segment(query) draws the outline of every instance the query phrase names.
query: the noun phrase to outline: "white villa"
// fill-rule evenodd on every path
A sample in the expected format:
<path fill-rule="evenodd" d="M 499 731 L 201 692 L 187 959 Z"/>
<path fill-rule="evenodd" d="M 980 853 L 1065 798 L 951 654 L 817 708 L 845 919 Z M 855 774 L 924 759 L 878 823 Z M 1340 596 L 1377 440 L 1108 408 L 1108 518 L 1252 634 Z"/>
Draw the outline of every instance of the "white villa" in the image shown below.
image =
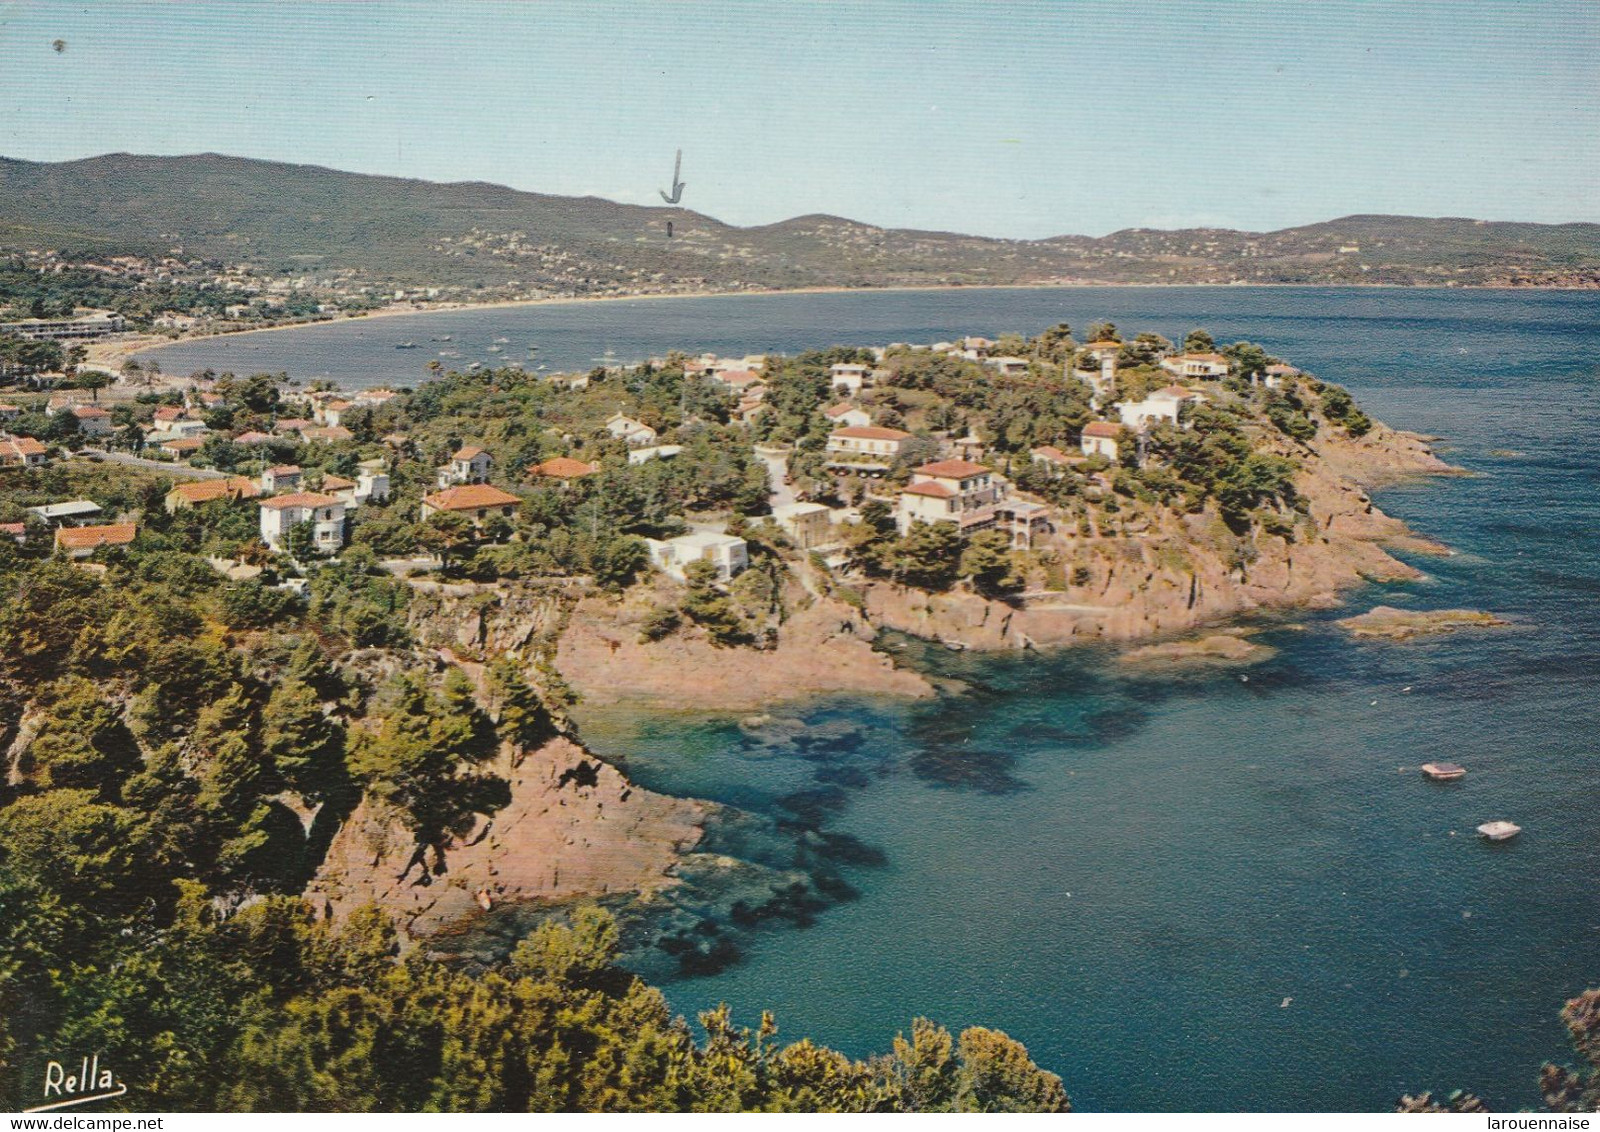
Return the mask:
<path fill-rule="evenodd" d="M 1003 489 L 990 468 L 963 460 L 944 460 L 920 466 L 914 470 L 911 483 L 901 492 L 896 511 L 897 523 L 902 535 L 916 522 L 954 521 L 965 530 L 966 517 L 988 508 L 1003 497 Z"/>
<path fill-rule="evenodd" d="M 1219 380 L 1226 377 L 1229 371 L 1228 359 L 1216 353 L 1184 354 L 1162 358 L 1159 364 L 1164 370 L 1181 378 L 1208 380 Z"/>
<path fill-rule="evenodd" d="M 640 465 L 654 459 L 669 459 L 675 457 L 681 453 L 682 445 L 657 445 L 648 447 L 635 448 L 628 453 L 628 463 L 633 466 Z"/>
<path fill-rule="evenodd" d="M 681 581 L 686 580 L 685 568 L 692 562 L 699 560 L 709 561 L 716 567 L 718 579 L 724 581 L 731 579 L 748 566 L 748 551 L 746 541 L 736 536 L 710 531 L 699 531 L 667 540 L 645 539 L 652 563 L 671 576 Z"/>
<path fill-rule="evenodd" d="M 1082 431 L 1080 445 L 1085 456 L 1102 455 L 1112 461 L 1116 461 L 1119 453 L 1118 437 L 1121 430 L 1118 425 L 1109 422 L 1095 421 L 1085 425 Z"/>
<path fill-rule="evenodd" d="M 653 445 L 658 438 L 657 430 L 636 419 L 627 416 L 619 412 L 605 422 L 605 427 L 612 436 L 623 440 L 631 447 L 640 447 Z"/>
<path fill-rule="evenodd" d="M 840 403 L 825 409 L 823 414 L 835 425 L 841 427 L 866 428 L 871 425 L 871 416 L 866 410 L 848 403 Z"/>
<path fill-rule="evenodd" d="M 943 460 L 914 468 L 912 481 L 901 491 L 896 508 L 897 525 L 903 536 L 917 523 L 952 522 L 963 535 L 995 527 L 1008 533 L 1015 548 L 1031 547 L 1033 539 L 1050 531 L 1048 509 L 1042 505 L 1008 497 L 1006 481 L 984 466 L 962 460 Z"/>
<path fill-rule="evenodd" d="M 857 394 L 869 380 L 869 367 L 863 364 L 853 363 L 835 363 L 830 368 L 830 380 L 833 387 L 843 387 Z"/>
<path fill-rule="evenodd" d="M 438 469 L 437 484 L 440 489 L 461 485 L 487 483 L 493 456 L 482 447 L 474 445 L 464 445 L 451 456 L 449 463 Z"/>
<path fill-rule="evenodd" d="M 878 427 L 844 427 L 831 433 L 827 442 L 828 464 L 835 467 L 885 471 L 898 455 L 903 444 L 911 438 L 911 434 L 897 429 Z"/>
<path fill-rule="evenodd" d="M 275 551 L 282 551 L 288 531 L 301 522 L 313 523 L 313 544 L 322 553 L 334 553 L 343 546 L 346 502 L 334 496 L 321 493 L 299 492 L 270 498 L 260 502 L 260 531 L 263 541 Z"/>
<path fill-rule="evenodd" d="M 1180 408 L 1185 402 L 1201 400 L 1201 395 L 1176 385 L 1170 385 L 1150 393 L 1141 401 L 1119 403 L 1118 410 L 1121 422 L 1128 427 L 1140 430 L 1168 421 L 1174 424 L 1178 422 Z"/>

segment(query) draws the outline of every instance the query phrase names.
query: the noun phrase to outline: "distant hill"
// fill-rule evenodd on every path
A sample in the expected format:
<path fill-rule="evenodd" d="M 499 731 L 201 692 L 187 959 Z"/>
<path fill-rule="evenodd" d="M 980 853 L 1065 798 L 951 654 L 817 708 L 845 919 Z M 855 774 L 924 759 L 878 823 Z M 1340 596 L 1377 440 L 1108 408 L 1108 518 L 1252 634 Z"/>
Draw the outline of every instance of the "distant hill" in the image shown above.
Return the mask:
<path fill-rule="evenodd" d="M 409 285 L 438 284 L 585 292 L 593 290 L 949 284 L 1001 284 L 1052 281 L 1456 284 L 1600 286 L 1600 224 L 1549 225 L 1360 215 L 1266 234 L 1214 229 L 1168 231 L 1129 229 L 1101 238 L 1068 236 L 1026 241 L 878 227 L 816 214 L 761 227 L 737 228 L 682 208 L 628 206 L 601 199 L 544 195 L 483 183 L 443 184 L 215 155 L 163 157 L 114 154 L 55 165 L 0 159 L 0 248 L 163 253 L 180 246 L 187 256 L 323 276 L 347 271 L 374 282 Z"/>

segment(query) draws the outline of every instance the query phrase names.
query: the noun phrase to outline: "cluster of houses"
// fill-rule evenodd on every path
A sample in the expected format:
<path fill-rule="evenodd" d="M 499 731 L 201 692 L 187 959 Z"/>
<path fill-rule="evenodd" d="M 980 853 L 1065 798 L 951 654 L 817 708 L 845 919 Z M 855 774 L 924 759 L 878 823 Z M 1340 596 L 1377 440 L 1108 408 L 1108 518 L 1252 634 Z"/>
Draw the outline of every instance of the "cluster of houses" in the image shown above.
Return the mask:
<path fill-rule="evenodd" d="M 1092 404 L 1107 418 L 1091 421 L 1082 429 L 1076 452 L 1047 445 L 1032 449 L 1032 462 L 1058 468 L 1076 467 L 1095 455 L 1117 462 L 1124 443 L 1164 424 L 1180 425 L 1185 407 L 1205 402 L 1207 395 L 1178 382 L 1218 381 L 1230 374 L 1230 360 L 1216 353 L 1181 353 L 1160 359 L 1160 368 L 1176 380 L 1137 399 L 1110 403 L 1123 342 L 1105 338 L 1082 346 L 1073 373 L 1093 390 Z M 964 533 L 993 528 L 1007 531 L 1015 547 L 1027 547 L 1051 528 L 1046 507 L 1015 498 L 1006 479 L 973 460 L 981 456 L 981 444 L 975 436 L 940 441 L 946 458 L 913 469 L 911 481 L 892 498 L 898 529 L 905 533 L 917 522 L 951 522 Z M 848 396 L 823 411 L 832 426 L 826 445 L 826 466 L 835 473 L 880 477 L 891 471 L 913 434 L 900 429 L 880 426 L 851 398 L 882 375 L 867 365 L 841 364 L 832 367 L 835 386 Z M 981 363 L 1003 374 L 1027 373 L 1028 360 L 995 353 L 996 342 L 970 335 L 953 342 L 934 343 L 928 350 Z M 803 548 L 823 545 L 832 519 L 819 504 L 793 504 L 774 517 Z M 1275 363 L 1255 380 L 1275 389 L 1300 372 L 1293 367 Z"/>
<path fill-rule="evenodd" d="M 329 555 L 344 547 L 347 514 L 358 507 L 387 501 L 391 489 L 385 460 L 363 462 L 354 481 L 330 474 L 308 477 L 295 465 L 265 466 L 257 477 L 218 477 L 175 486 L 165 499 L 169 513 L 215 501 L 254 502 L 259 510 L 261 539 L 276 551 L 286 550 L 290 530 L 307 523 L 315 549 Z M 891 495 L 866 493 L 891 505 L 901 535 L 920 523 L 950 523 L 963 534 L 1001 530 L 1014 548 L 1029 548 L 1053 529 L 1048 507 L 1019 497 L 1008 479 L 981 463 L 982 445 L 976 436 L 941 439 L 940 457 L 912 468 L 909 481 Z M 1085 344 L 1070 369 L 1094 391 L 1093 403 L 1101 417 L 1082 428 L 1076 451 L 1045 444 L 1031 451 L 1034 464 L 1072 468 L 1097 455 L 1116 462 L 1128 440 L 1163 424 L 1181 425 L 1185 407 L 1206 401 L 1206 395 L 1184 384 L 1219 380 L 1229 375 L 1229 359 L 1214 353 L 1181 353 L 1159 359 L 1160 367 L 1173 381 L 1134 400 L 1111 401 L 1123 343 L 1109 339 Z M 895 468 L 913 434 L 877 424 L 855 398 L 887 376 L 881 365 L 888 347 L 874 352 L 875 361 L 831 364 L 828 378 L 838 400 L 822 411 L 832 426 L 826 444 L 826 466 L 834 472 L 880 479 Z M 481 532 L 496 517 L 511 518 L 523 499 L 490 483 L 494 457 L 480 445 L 465 442 L 436 471 L 434 491 L 422 497 L 420 519 L 453 513 Z M 304 416 L 277 419 L 273 433 L 245 432 L 231 438 L 239 445 L 260 445 L 293 433 L 304 441 L 353 439 L 345 423 L 353 409 L 380 407 L 398 394 L 377 388 L 353 393 L 309 392 L 285 398 Z M 721 531 L 699 530 L 673 539 L 645 539 L 654 566 L 683 581 L 690 563 L 709 562 L 724 582 L 746 569 L 749 561 L 746 540 Z M 97 547 L 131 542 L 137 529 L 133 523 L 98 524 L 99 508 L 83 500 L 33 510 L 54 527 L 57 547 L 70 557 L 88 557 Z M 685 372 L 716 382 L 739 397 L 739 418 L 748 421 L 764 410 L 766 357 L 723 358 L 708 353 L 686 363 Z M 206 442 L 205 414 L 222 400 L 214 393 L 195 391 L 188 405 L 161 407 L 148 427 L 148 440 L 182 459 Z M 804 551 L 838 550 L 840 525 L 854 513 L 807 500 L 775 506 L 771 519 Z M 604 431 L 627 446 L 630 465 L 674 457 L 681 451 L 646 423 L 620 410 L 603 423 Z M 1029 360 L 997 353 L 995 341 L 969 336 L 920 348 L 977 362 L 1001 374 L 1026 374 Z M 528 468 L 529 478 L 567 484 L 599 473 L 598 465 L 561 455 Z M 111 431 L 110 414 L 95 405 L 54 398 L 46 412 L 72 412 L 87 436 Z M 0 463 L 33 465 L 49 456 L 39 441 L 0 434 Z M 1259 380 L 1273 389 L 1299 374 L 1292 366 L 1270 365 Z M 19 411 L 0 405 L 0 422 Z M 385 443 L 403 447 L 405 436 L 390 436 Z M 0 534 L 25 537 L 8 527 Z"/>

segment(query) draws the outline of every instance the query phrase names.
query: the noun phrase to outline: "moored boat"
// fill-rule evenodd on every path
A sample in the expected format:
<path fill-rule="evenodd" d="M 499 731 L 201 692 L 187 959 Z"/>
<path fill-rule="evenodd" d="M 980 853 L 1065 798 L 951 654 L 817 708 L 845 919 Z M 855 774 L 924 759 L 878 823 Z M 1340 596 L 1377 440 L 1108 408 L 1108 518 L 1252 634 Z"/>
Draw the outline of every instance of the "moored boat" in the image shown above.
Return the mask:
<path fill-rule="evenodd" d="M 1466 773 L 1466 769 L 1458 764 L 1447 762 L 1430 762 L 1422 765 L 1421 770 L 1426 776 L 1437 781 L 1449 781 L 1462 778 Z"/>
<path fill-rule="evenodd" d="M 1521 827 L 1507 821 L 1498 820 L 1485 823 L 1477 827 L 1477 832 L 1486 839 L 1492 841 L 1502 841 L 1510 839 L 1521 832 Z"/>

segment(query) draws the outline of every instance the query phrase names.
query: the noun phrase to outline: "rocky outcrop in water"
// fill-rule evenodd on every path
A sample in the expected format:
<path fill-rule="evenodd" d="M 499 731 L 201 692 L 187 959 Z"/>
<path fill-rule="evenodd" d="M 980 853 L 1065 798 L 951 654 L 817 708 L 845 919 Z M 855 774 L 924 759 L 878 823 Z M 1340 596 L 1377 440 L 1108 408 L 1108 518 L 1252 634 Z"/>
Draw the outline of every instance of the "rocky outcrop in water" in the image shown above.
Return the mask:
<path fill-rule="evenodd" d="M 1414 611 L 1380 605 L 1365 613 L 1338 621 L 1339 625 L 1354 636 L 1378 638 L 1401 641 L 1421 636 L 1447 633 L 1466 628 L 1490 628 L 1508 626 L 1510 622 L 1494 614 L 1484 611 L 1457 609 Z"/>

